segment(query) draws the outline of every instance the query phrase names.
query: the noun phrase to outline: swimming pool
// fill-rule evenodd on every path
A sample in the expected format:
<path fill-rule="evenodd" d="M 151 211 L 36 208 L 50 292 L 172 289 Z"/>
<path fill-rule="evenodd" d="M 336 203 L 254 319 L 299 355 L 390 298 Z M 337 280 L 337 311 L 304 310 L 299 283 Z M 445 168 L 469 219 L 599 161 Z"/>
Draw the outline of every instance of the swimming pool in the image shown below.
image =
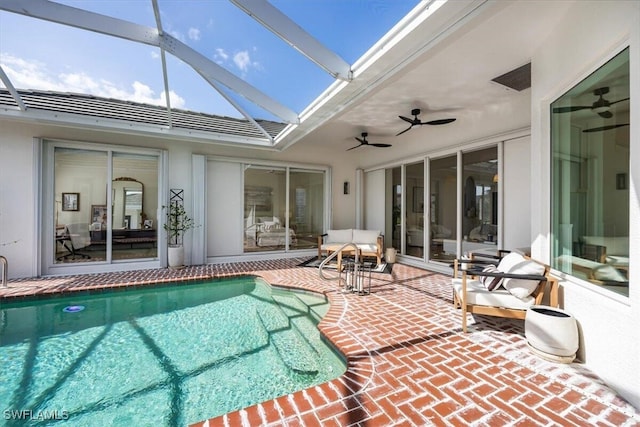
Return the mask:
<path fill-rule="evenodd" d="M 273 288 L 260 279 L 245 277 L 201 283 L 183 284 L 7 304 L 3 304 L 0 315 L 0 408 L 3 412 L 0 423 L 21 419 L 20 425 L 28 425 L 44 419 L 65 425 L 184 425 L 219 415 L 315 385 L 340 376 L 347 369 L 344 360 L 325 343 L 316 326 L 328 309 L 328 303 L 322 295 Z"/>

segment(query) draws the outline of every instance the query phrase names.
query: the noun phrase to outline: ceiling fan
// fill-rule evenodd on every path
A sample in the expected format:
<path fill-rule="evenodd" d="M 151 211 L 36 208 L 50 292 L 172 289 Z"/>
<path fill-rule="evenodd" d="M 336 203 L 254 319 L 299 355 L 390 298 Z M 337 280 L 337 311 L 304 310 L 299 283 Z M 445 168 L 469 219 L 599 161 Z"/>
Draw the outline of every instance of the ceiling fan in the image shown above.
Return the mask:
<path fill-rule="evenodd" d="M 598 127 L 586 129 L 581 132 L 587 133 L 604 131 L 621 127 L 628 126 L 629 126 L 629 122 L 625 124 L 617 124 L 609 125 Z"/>
<path fill-rule="evenodd" d="M 579 106 L 557 107 L 553 109 L 553 113 L 563 113 L 577 111 L 585 109 L 590 109 L 604 118 L 609 118 L 613 117 L 613 113 L 609 111 L 611 106 L 617 103 L 629 100 L 629 97 L 614 101 L 608 101 L 602 96 L 609 93 L 609 87 L 602 87 L 594 90 L 594 95 L 600 97 L 591 106 Z"/>
<path fill-rule="evenodd" d="M 361 134 L 362 138 L 356 137 L 355 138 L 356 140 L 360 142 L 360 144 L 351 148 L 350 148 L 345 151 L 349 151 L 364 145 L 367 145 L 382 148 L 387 147 L 391 147 L 391 144 L 379 143 L 369 143 L 366 138 L 367 138 L 368 134 L 367 132 L 362 132 Z"/>
<path fill-rule="evenodd" d="M 410 130 L 413 126 L 424 125 L 442 125 L 450 123 L 456 120 L 455 118 L 442 119 L 423 122 L 417 117 L 421 113 L 421 109 L 414 109 L 410 112 L 414 116 L 413 120 L 404 116 L 399 116 L 399 118 L 411 124 L 408 128 L 395 135 L 398 136 Z"/>

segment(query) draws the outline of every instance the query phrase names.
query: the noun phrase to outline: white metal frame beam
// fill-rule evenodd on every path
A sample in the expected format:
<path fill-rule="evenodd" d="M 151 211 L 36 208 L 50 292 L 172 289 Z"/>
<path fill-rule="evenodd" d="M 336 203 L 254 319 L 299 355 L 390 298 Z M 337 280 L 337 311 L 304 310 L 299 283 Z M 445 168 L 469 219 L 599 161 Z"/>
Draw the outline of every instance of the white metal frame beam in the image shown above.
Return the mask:
<path fill-rule="evenodd" d="M 165 91 L 165 98 L 167 110 L 168 120 L 168 125 L 171 129 L 172 125 L 172 114 L 170 96 L 170 90 L 167 69 L 166 62 L 166 58 L 165 51 L 160 48 L 163 79 Z M 160 36 L 162 36 L 164 32 L 162 26 L 160 12 L 157 0 L 151 0 L 153 8 L 157 29 Z"/>
<path fill-rule="evenodd" d="M 334 52 L 325 46 L 266 0 L 229 0 L 234 4 L 290 45 L 337 79 L 349 81 L 353 78 L 350 65 Z"/>
<path fill-rule="evenodd" d="M 21 97 L 13 85 L 8 76 L 4 71 L 4 70 L 0 64 L 0 78 L 16 102 L 19 107 L 21 111 L 26 111 L 27 108 L 23 101 Z"/>
<path fill-rule="evenodd" d="M 0 9 L 22 15 L 83 29 L 158 47 L 171 53 L 192 67 L 211 84 L 212 81 L 219 82 L 234 92 L 242 96 L 288 123 L 299 123 L 298 114 L 276 101 L 225 69 L 202 55 L 177 39 L 165 33 L 160 33 L 158 29 L 144 26 L 92 12 L 44 0 L 3 0 L 0 4 Z"/>

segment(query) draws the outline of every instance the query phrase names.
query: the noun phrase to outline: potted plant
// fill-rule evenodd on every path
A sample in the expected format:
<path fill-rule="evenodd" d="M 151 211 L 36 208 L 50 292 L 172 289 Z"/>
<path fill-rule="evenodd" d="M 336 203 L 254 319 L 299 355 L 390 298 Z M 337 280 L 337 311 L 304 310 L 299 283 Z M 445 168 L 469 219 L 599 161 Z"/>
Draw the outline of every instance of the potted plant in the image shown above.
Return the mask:
<path fill-rule="evenodd" d="M 185 233 L 189 230 L 195 227 L 193 219 L 188 216 L 182 204 L 177 202 L 171 202 L 167 214 L 167 220 L 164 227 L 168 235 L 168 259 L 169 267 L 174 268 L 182 268 L 184 265 L 184 255 L 183 238 Z"/>

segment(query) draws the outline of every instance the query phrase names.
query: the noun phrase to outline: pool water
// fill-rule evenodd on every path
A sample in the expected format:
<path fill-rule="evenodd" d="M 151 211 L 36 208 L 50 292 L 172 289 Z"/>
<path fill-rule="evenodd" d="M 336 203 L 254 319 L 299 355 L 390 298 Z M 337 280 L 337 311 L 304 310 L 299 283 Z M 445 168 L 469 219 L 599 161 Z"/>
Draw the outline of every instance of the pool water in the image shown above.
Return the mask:
<path fill-rule="evenodd" d="M 0 422 L 9 425 L 136 425 L 186 425 L 319 384 L 342 375 L 346 368 L 344 360 L 324 342 L 316 325 L 329 308 L 325 297 L 317 294 L 280 290 L 252 277 L 245 277 L 193 284 L 185 284 L 7 304 L 0 308 L 0 393 Z"/>

